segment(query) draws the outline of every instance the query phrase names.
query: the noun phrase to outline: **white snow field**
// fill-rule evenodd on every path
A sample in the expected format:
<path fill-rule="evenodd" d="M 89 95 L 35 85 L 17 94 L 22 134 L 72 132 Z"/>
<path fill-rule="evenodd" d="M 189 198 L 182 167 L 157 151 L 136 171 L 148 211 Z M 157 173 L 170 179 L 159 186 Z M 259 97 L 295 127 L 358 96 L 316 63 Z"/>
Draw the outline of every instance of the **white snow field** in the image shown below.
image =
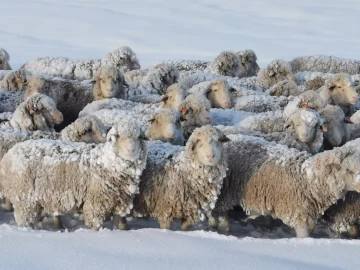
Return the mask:
<path fill-rule="evenodd" d="M 39 56 L 61 56 L 78 59 L 101 58 L 108 52 L 126 44 L 136 52 L 143 68 L 158 60 L 177 59 L 190 59 L 211 60 L 222 50 L 238 51 L 251 47 L 257 54 L 260 67 L 277 58 L 288 60 L 301 55 L 325 54 L 360 60 L 360 37 L 359 33 L 360 13 L 360 0 L 304 0 L 300 1 L 278 0 L 182 0 L 31 0 L 1 0 L 0 46 L 9 51 L 13 68 L 18 68 L 24 63 Z M 69 232 L 58 232 L 17 228 L 12 215 L 0 213 L 0 269 L 212 269 L 360 269 L 360 240 L 329 239 L 326 234 L 317 233 L 315 239 L 289 239 L 295 234 L 278 229 L 274 232 L 264 232 L 249 225 L 236 224 L 235 236 L 226 236 L 207 231 L 204 224 L 189 232 L 159 230 L 157 224 L 149 221 L 130 224 L 131 231 L 111 231 L 106 229 L 96 232 L 76 226 Z"/>

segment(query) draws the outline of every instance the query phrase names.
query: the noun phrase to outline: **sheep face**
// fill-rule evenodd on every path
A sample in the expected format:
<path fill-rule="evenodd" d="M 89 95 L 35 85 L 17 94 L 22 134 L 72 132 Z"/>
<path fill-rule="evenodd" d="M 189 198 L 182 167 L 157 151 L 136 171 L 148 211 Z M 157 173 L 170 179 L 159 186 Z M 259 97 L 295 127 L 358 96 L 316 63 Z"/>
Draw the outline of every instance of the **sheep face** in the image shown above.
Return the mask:
<path fill-rule="evenodd" d="M 226 51 L 219 54 L 211 65 L 214 66 L 211 68 L 215 68 L 217 74 L 227 76 L 235 77 L 239 76 L 241 71 L 240 60 L 238 56 L 234 53 L 229 51 Z"/>
<path fill-rule="evenodd" d="M 299 110 L 299 112 L 294 114 L 290 117 L 288 121 L 288 125 L 292 125 L 300 141 L 306 143 L 313 141 L 315 137 L 318 128 L 321 128 L 318 126 L 322 126 L 322 120 L 320 124 L 320 121 L 319 116 L 313 111 L 306 109 L 301 109 L 303 110 Z"/>
<path fill-rule="evenodd" d="M 178 86 L 178 84 L 174 84 L 169 87 L 168 88 L 166 93 L 162 98 L 162 103 L 163 103 L 162 107 L 176 110 L 178 109 L 181 103 L 184 99 L 185 97 L 184 93 Z"/>
<path fill-rule="evenodd" d="M 226 109 L 231 107 L 231 96 L 227 82 L 226 82 L 222 80 L 215 80 L 211 83 L 209 91 L 207 93 L 207 98 L 211 101 L 214 108 L 221 108 Z"/>
<path fill-rule="evenodd" d="M 95 76 L 93 91 L 94 98 L 95 100 L 111 98 L 125 98 L 125 87 L 124 78 L 121 72 L 114 67 L 110 66 L 102 66 L 97 72 Z"/>
<path fill-rule="evenodd" d="M 181 126 L 180 118 L 180 114 L 178 112 L 171 110 L 161 110 L 155 114 L 153 119 L 149 121 L 151 122 L 147 130 L 146 135 L 149 139 L 160 140 L 165 142 L 169 142 L 173 144 L 183 145 L 184 143 L 183 130 Z"/>
<path fill-rule="evenodd" d="M 185 125 L 204 126 L 202 125 L 212 124 L 212 118 L 210 112 L 210 110 L 205 108 L 197 108 L 197 109 L 181 107 L 180 109 L 181 115 L 181 119 L 184 125 L 185 122 L 187 124 Z"/>
<path fill-rule="evenodd" d="M 257 61 L 257 57 L 254 51 L 252 50 L 246 50 L 237 53 L 241 61 L 241 64 L 244 69 L 246 72 L 246 76 L 250 77 L 255 76 L 256 76 L 258 72 L 260 69 L 256 61 Z"/>
<path fill-rule="evenodd" d="M 344 121 L 345 115 L 341 108 L 337 106 L 332 105 L 328 105 L 320 111 L 320 115 L 324 118 L 324 124 L 323 124 L 327 131 L 324 134 L 324 138 L 331 146 L 336 147 L 340 146 L 345 143 L 348 139 L 347 129 L 346 124 Z"/>
<path fill-rule="evenodd" d="M 188 150 L 191 146 L 191 150 L 194 155 L 200 163 L 206 166 L 213 166 L 217 165 L 220 160 L 222 156 L 223 148 L 222 143 L 230 140 L 221 132 L 215 128 L 210 126 L 204 126 L 204 127 L 196 129 L 190 138 L 187 147 Z"/>
<path fill-rule="evenodd" d="M 57 109 L 54 101 L 50 98 L 46 96 L 42 96 L 42 97 L 37 104 L 37 111 L 39 111 L 44 117 L 49 127 L 55 126 L 53 125 L 55 124 L 59 124 L 63 121 L 63 117 L 62 113 L 58 110 Z"/>
<path fill-rule="evenodd" d="M 135 160 L 139 158 L 141 150 L 141 142 L 139 138 L 128 137 L 122 138 L 118 137 L 115 144 L 119 155 L 128 160 Z"/>
<path fill-rule="evenodd" d="M 346 106 L 353 105 L 357 103 L 359 99 L 359 97 L 352 85 L 352 83 L 349 75 L 345 74 L 335 74 L 327 84 L 326 84 L 330 92 L 331 98 L 333 100 L 334 104 Z"/>
<path fill-rule="evenodd" d="M 101 122 L 99 121 L 101 120 L 96 120 L 93 118 L 89 119 L 85 119 L 85 123 L 81 123 L 77 129 L 77 141 L 79 142 L 92 143 L 103 143 L 106 141 L 106 137 L 105 128 Z"/>

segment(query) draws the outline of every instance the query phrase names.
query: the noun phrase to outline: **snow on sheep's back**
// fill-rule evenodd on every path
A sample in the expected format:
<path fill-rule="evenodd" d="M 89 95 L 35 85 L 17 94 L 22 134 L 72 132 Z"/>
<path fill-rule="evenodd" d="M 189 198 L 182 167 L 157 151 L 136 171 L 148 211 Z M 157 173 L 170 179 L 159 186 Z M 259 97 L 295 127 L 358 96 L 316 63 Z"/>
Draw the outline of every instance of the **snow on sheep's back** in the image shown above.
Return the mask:
<path fill-rule="evenodd" d="M 359 21 L 358 16 L 360 8 L 356 0 L 335 1 L 321 0 L 288 1 L 284 0 L 271 1 L 263 0 L 256 1 L 240 0 L 186 0 L 182 1 L 174 0 L 121 0 L 41 0 L 37 1 L 17 0 L 1 0 L 2 26 L 0 32 L 0 46 L 6 48 L 10 54 L 13 68 L 18 68 L 24 63 L 39 56 L 61 56 L 80 59 L 101 58 L 108 52 L 123 45 L 129 45 L 137 53 L 143 68 L 158 60 L 186 58 L 191 59 L 212 60 L 220 51 L 227 50 L 237 51 L 250 48 L 256 52 L 261 66 L 277 58 L 288 60 L 300 55 L 330 54 L 345 58 L 360 59 L 358 47 L 360 40 L 356 26 Z"/>

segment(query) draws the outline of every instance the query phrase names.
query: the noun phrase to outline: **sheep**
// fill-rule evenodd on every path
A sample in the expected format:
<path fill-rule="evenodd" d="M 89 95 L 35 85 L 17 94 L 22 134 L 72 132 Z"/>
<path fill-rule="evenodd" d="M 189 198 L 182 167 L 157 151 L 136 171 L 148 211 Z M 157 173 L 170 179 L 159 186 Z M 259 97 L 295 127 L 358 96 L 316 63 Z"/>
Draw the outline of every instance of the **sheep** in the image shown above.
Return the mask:
<path fill-rule="evenodd" d="M 2 48 L 0 48 L 0 70 L 12 70 L 12 69 L 9 63 L 10 60 L 10 56 L 6 50 Z"/>
<path fill-rule="evenodd" d="M 317 56 L 307 56 L 297 57 L 290 62 L 291 67 L 295 73 L 299 72 L 308 71 L 316 72 L 333 73 L 347 73 L 351 75 L 356 74 L 360 74 L 360 61 L 340 58 L 333 56 L 315 55 Z"/>
<path fill-rule="evenodd" d="M 189 94 L 185 99 L 180 105 L 180 110 L 182 121 L 182 125 L 184 132 L 184 137 L 186 141 L 189 138 L 192 132 L 198 127 L 205 125 L 211 124 L 212 120 L 211 116 L 209 112 L 211 107 L 210 102 L 206 98 L 192 94 Z"/>
<path fill-rule="evenodd" d="M 320 152 L 323 148 L 323 132 L 327 132 L 323 124 L 324 121 L 317 112 L 307 109 L 300 109 L 292 115 L 286 122 L 282 119 L 279 119 L 274 127 L 270 121 L 266 125 L 252 126 L 247 126 L 243 124 L 247 121 L 240 122 L 240 126 L 222 126 L 218 127 L 225 135 L 236 134 L 241 134 L 254 136 L 263 138 L 268 141 L 274 141 L 281 144 L 314 154 Z M 283 124 L 283 130 L 280 130 L 279 125 Z M 260 131 L 255 130 L 258 127 Z M 265 124 L 266 120 L 262 123 Z"/>
<path fill-rule="evenodd" d="M 359 230 L 358 226 L 360 215 L 360 194 L 357 192 L 351 191 L 347 192 L 344 198 L 339 200 L 333 205 L 329 207 L 324 214 L 323 219 L 328 223 L 331 234 L 339 235 L 343 235 L 347 236 L 351 238 L 359 238 Z"/>
<path fill-rule="evenodd" d="M 104 65 L 99 68 L 96 72 L 94 76 L 93 85 L 93 92 L 94 100 L 98 100 L 108 98 L 114 98 L 112 97 L 124 99 L 126 98 L 126 91 L 125 86 L 129 86 L 125 82 L 124 78 L 121 72 L 114 67 L 108 65 Z"/>
<path fill-rule="evenodd" d="M 167 64 L 159 64 L 155 65 L 152 65 L 149 69 L 146 75 L 140 79 L 140 81 L 130 84 L 127 91 L 127 97 L 135 96 L 137 95 L 152 94 L 163 95 L 168 87 L 173 84 L 177 83 L 179 76 L 179 72 L 175 66 Z"/>
<path fill-rule="evenodd" d="M 19 105 L 13 114 L 10 121 L 1 123 L 1 128 L 5 128 L 9 129 L 31 131 L 39 130 L 48 131 L 54 131 L 54 124 L 60 124 L 63 120 L 63 116 L 61 112 L 57 110 L 56 106 L 53 100 L 49 97 L 45 95 L 41 94 L 34 94 Z"/>
<path fill-rule="evenodd" d="M 181 227 L 184 231 L 190 226 L 200 220 L 204 220 L 206 216 L 210 214 L 211 210 L 215 205 L 216 200 L 221 188 L 223 179 L 226 175 L 226 154 L 223 150 L 222 144 L 228 140 L 220 131 L 213 127 L 209 126 L 204 126 L 195 130 L 191 136 L 185 147 L 168 150 L 169 145 L 159 144 L 150 144 L 147 165 L 142 174 L 139 189 L 141 190 L 134 200 L 134 216 L 150 216 L 156 218 L 160 224 L 160 228 L 165 229 L 170 229 L 174 219 L 181 219 Z"/>
<path fill-rule="evenodd" d="M 129 121 L 135 121 L 138 123 L 145 133 L 146 138 L 153 140 L 160 140 L 174 144 L 183 145 L 184 143 L 183 131 L 181 126 L 180 117 L 180 113 L 171 109 L 159 109 L 157 110 L 144 112 L 141 107 L 134 107 L 132 110 L 104 109 L 97 111 L 90 115 L 97 117 L 106 127 L 110 127 L 120 121 L 124 121 L 126 119 Z"/>
<path fill-rule="evenodd" d="M 348 74 L 340 73 L 339 74 L 335 74 L 326 80 L 324 86 L 317 90 L 319 94 L 327 103 L 340 106 L 344 110 L 345 114 L 350 112 L 350 106 L 358 103 L 359 97 L 358 95 L 352 86 L 352 82 L 350 77 Z"/>
<path fill-rule="evenodd" d="M 360 170 L 358 165 L 360 161 L 359 139 L 348 143 L 341 147 L 312 156 L 308 153 L 284 146 L 255 137 L 240 135 L 227 135 L 231 140 L 225 147 L 228 157 L 228 171 L 219 197 L 208 224 L 212 227 L 217 226 L 223 232 L 230 231 L 226 213 L 236 205 L 240 205 L 249 216 L 268 215 L 281 219 L 285 224 L 295 229 L 297 237 L 308 237 L 316 225 L 317 219 L 324 213 L 326 209 L 344 196 L 345 192 L 353 190 L 360 191 Z"/>
<path fill-rule="evenodd" d="M 243 69 L 243 71 L 240 75 L 239 77 L 249 77 L 256 76 L 260 69 L 256 61 L 257 61 L 257 57 L 254 51 L 250 49 L 246 49 L 248 50 L 240 51 L 236 53 L 240 60 L 240 63 Z"/>
<path fill-rule="evenodd" d="M 178 110 L 181 103 L 185 98 L 185 92 L 179 87 L 178 83 L 175 83 L 168 87 L 165 94 L 162 96 L 161 100 L 161 104 L 160 106 L 164 108 L 170 108 L 176 110 Z"/>
<path fill-rule="evenodd" d="M 142 139 L 143 134 L 138 126 L 134 123 L 124 122 L 118 122 L 108 133 L 106 143 L 97 145 L 91 144 L 46 140 L 31 140 L 17 144 L 5 154 L 0 164 L 0 177 L 2 194 L 8 198 L 13 205 L 15 219 L 19 227 L 33 227 L 40 217 L 42 211 L 57 216 L 66 213 L 83 211 L 85 224 L 97 231 L 102 225 L 107 215 L 114 215 L 114 226 L 118 227 L 119 218 L 123 219 L 131 211 L 134 194 L 138 191 L 138 186 L 142 172 L 146 165 L 147 146 Z"/>
<path fill-rule="evenodd" d="M 144 95 L 140 95 L 129 97 L 128 100 L 135 102 L 147 104 L 159 104 L 163 101 L 164 97 L 164 95 L 162 96 L 154 94 L 146 95 L 146 94 Z"/>
<path fill-rule="evenodd" d="M 238 97 L 233 100 L 233 108 L 236 110 L 240 110 L 250 112 L 254 112 L 258 113 L 263 112 L 279 110 L 283 110 L 292 99 L 291 97 L 278 96 L 280 97 L 274 96 L 264 95 L 262 93 L 258 94 L 255 94 L 242 96 Z"/>
<path fill-rule="evenodd" d="M 189 89 L 187 92 L 191 94 L 203 95 L 205 97 L 209 100 L 212 108 L 220 108 L 227 109 L 231 107 L 231 95 L 230 91 L 234 91 L 230 89 L 228 84 L 226 81 L 222 80 L 215 79 L 215 80 L 203 82 L 196 85 Z"/>
<path fill-rule="evenodd" d="M 267 90 L 265 93 L 270 95 L 273 96 L 287 96 L 285 97 L 294 96 L 298 96 L 301 92 L 300 90 L 294 81 L 290 80 L 284 80 L 277 83 Z"/>
<path fill-rule="evenodd" d="M 291 66 L 286 62 L 282 60 L 278 59 L 276 60 L 272 60 L 267 67 L 262 69 L 258 72 L 257 77 L 258 81 L 266 87 L 269 88 L 279 82 L 284 80 L 295 81 L 295 76 L 292 71 Z"/>
<path fill-rule="evenodd" d="M 208 68 L 203 71 L 205 72 L 209 71 L 209 73 L 227 76 L 234 77 L 238 77 L 241 75 L 240 74 L 244 73 L 244 70 L 240 62 L 241 62 L 239 58 L 235 53 L 228 51 L 224 51 L 219 54 L 210 64 Z"/>
<path fill-rule="evenodd" d="M 53 58 L 47 57 L 39 57 L 24 64 L 20 69 L 35 73 L 58 77 L 65 79 L 78 80 L 88 80 L 92 79 L 97 69 L 104 65 L 111 65 L 123 72 L 135 69 L 140 69 L 140 65 L 135 54 L 130 47 L 123 46 L 105 55 L 105 57 L 101 60 L 74 60 L 62 57 L 57 57 Z"/>

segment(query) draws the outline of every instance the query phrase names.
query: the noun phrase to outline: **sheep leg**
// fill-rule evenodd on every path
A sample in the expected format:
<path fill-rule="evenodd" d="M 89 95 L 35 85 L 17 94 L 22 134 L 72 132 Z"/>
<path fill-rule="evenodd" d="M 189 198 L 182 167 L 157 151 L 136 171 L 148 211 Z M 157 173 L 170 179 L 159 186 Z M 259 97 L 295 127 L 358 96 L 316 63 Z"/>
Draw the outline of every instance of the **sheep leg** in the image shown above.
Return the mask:
<path fill-rule="evenodd" d="M 171 227 L 171 222 L 172 224 L 171 220 L 167 219 L 159 219 L 160 227 L 162 229 L 170 229 Z"/>
<path fill-rule="evenodd" d="M 64 229 L 64 227 L 61 220 L 59 215 L 54 215 L 53 218 L 53 226 L 55 230 L 60 230 Z"/>
<path fill-rule="evenodd" d="M 84 203 L 83 210 L 84 220 L 86 225 L 90 227 L 94 230 L 99 230 L 103 224 L 106 216 L 106 209 L 97 205 L 94 205 L 90 202 L 88 201 Z"/>
<path fill-rule="evenodd" d="M 113 230 L 114 230 L 118 228 L 121 230 L 128 230 L 127 222 L 125 217 L 121 217 L 120 215 L 114 214 L 113 219 L 112 226 Z"/>
<path fill-rule="evenodd" d="M 36 206 L 24 206 L 20 203 L 18 203 L 13 205 L 14 207 L 14 214 L 15 220 L 18 226 L 23 227 L 29 227 L 34 228 L 35 224 L 40 220 L 41 212 L 41 208 Z"/>
<path fill-rule="evenodd" d="M 217 227 L 217 220 L 214 216 L 210 216 L 208 222 L 208 223 L 210 230 L 216 229 Z"/>
<path fill-rule="evenodd" d="M 218 225 L 218 229 L 220 233 L 225 234 L 229 234 L 230 230 L 230 225 L 229 218 L 226 216 L 221 216 L 220 218 L 219 216 L 218 222 L 219 220 Z"/>
<path fill-rule="evenodd" d="M 359 229 L 357 225 L 358 224 L 351 224 L 347 231 L 349 237 L 354 239 L 359 237 Z"/>
<path fill-rule="evenodd" d="M 4 198 L 3 202 L 4 201 L 2 205 L 1 205 L 4 211 L 10 212 L 13 211 L 13 207 L 9 199 L 5 198 Z"/>
<path fill-rule="evenodd" d="M 310 231 L 308 227 L 304 225 L 305 226 L 302 226 L 295 228 L 296 233 L 296 237 L 299 238 L 305 238 L 310 236 Z"/>
<path fill-rule="evenodd" d="M 189 226 L 191 225 L 191 221 L 188 219 L 182 219 L 181 222 L 181 230 L 185 231 L 188 230 Z"/>

